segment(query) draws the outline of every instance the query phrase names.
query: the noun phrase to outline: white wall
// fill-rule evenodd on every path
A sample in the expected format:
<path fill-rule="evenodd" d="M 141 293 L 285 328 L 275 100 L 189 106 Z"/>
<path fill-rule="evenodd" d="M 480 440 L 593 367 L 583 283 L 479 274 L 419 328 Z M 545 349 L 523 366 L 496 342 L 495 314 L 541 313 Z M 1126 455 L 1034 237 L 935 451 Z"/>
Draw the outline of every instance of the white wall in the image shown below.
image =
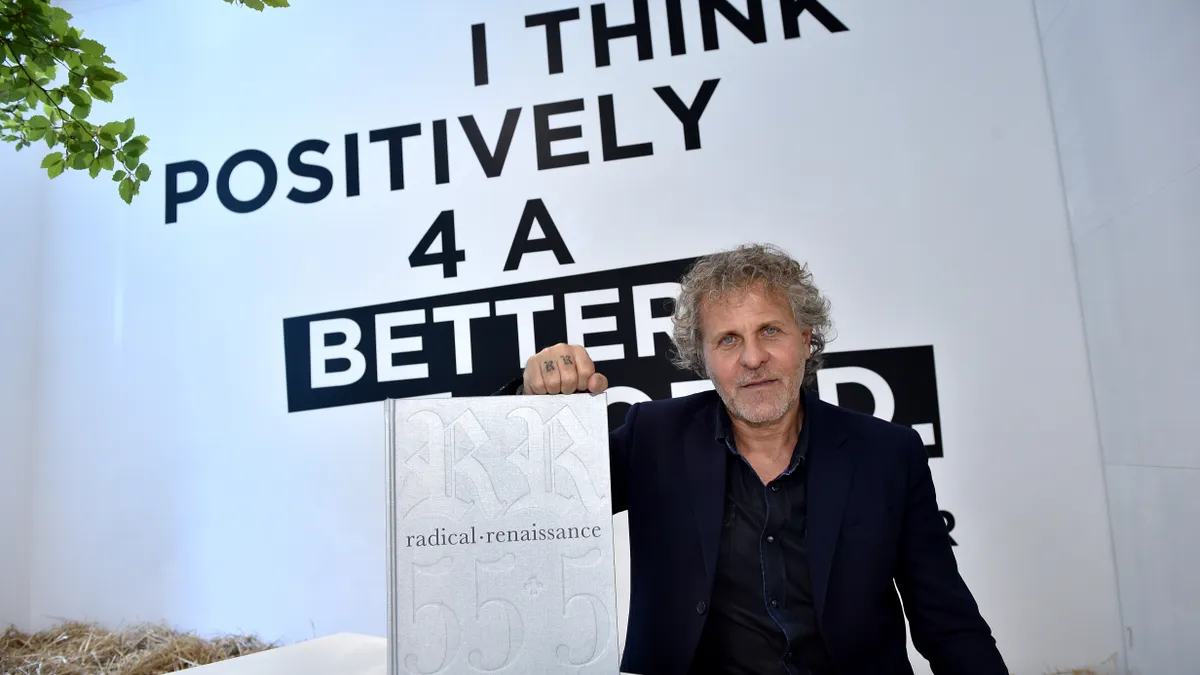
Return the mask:
<path fill-rule="evenodd" d="M 766 1 L 769 43 L 754 46 L 722 22 L 720 51 L 702 51 L 694 3 L 688 3 L 689 54 L 671 58 L 660 8 L 655 14 L 655 60 L 638 62 L 631 39 L 613 44 L 613 67 L 593 68 L 588 11 L 563 35 L 568 73 L 546 76 L 543 34 L 524 28 L 524 14 L 572 6 L 545 1 L 449 3 L 362 2 L 352 14 L 336 3 L 308 3 L 263 15 L 213 0 L 186 4 L 158 0 L 73 6 L 79 24 L 106 43 L 129 80 L 116 89 L 118 104 L 95 114 L 121 120 L 136 112 L 139 130 L 150 136 L 154 178 L 131 208 L 119 201 L 111 182 L 68 173 L 48 188 L 39 437 L 34 476 L 30 614 L 38 626 L 62 617 L 118 622 L 161 619 L 202 631 L 248 630 L 287 640 L 344 631 L 383 634 L 385 615 L 381 408 L 365 403 L 289 414 L 282 323 L 285 318 L 689 257 L 749 240 L 772 240 L 806 260 L 834 301 L 839 351 L 934 345 L 944 454 L 932 464 L 942 506 L 955 513 L 958 560 L 1015 673 L 1098 663 L 1121 648 L 1114 570 L 1080 310 L 1034 17 L 1022 3 L 942 0 L 919 12 L 896 3 L 825 2 L 852 30 L 836 36 L 805 18 L 802 40 L 783 41 L 777 2 Z M 222 161 L 247 147 L 265 150 L 280 166 L 275 199 L 253 214 L 235 215 L 217 203 L 215 181 Z M 516 272 L 501 271 L 520 209 L 531 197 L 545 197 L 577 261 L 562 267 L 546 253 L 529 256 Z M 530 106 L 578 97 L 586 99 L 587 111 L 560 119 L 585 131 L 555 150 L 589 150 L 592 164 L 538 172 Z M 407 257 L 437 212 L 458 210 L 458 245 L 469 253 L 458 277 L 408 264 Z M 485 179 L 455 121 L 475 113 L 490 144 L 510 106 L 524 109 L 502 178 Z M 308 137 L 333 144 L 320 163 L 335 170 L 334 193 L 315 205 L 285 200 L 287 189 L 314 184 L 287 172 L 287 151 Z M 652 90 L 668 83 L 689 101 L 704 78 L 722 79 L 703 120 L 703 149 L 685 152 L 679 124 Z M 207 194 L 165 225 L 163 164 L 188 159 L 204 160 L 212 179 Z M 615 94 L 622 143 L 654 141 L 654 156 L 600 163 L 596 96 Z M 405 149 L 408 189 L 389 191 L 386 148 L 366 140 L 369 130 L 418 121 L 425 133 Z M 433 119 L 450 119 L 452 185 L 434 186 L 429 126 Z M 493 85 L 472 87 L 469 26 L 488 22 Z M 360 134 L 362 194 L 344 197 L 342 136 Z M 245 166 L 232 179 L 235 194 L 252 195 L 261 174 Z M 612 21 L 631 20 L 628 2 L 609 2 Z M 367 24 L 381 26 L 384 39 L 362 40 Z M 1037 327 L 1036 341 L 1028 340 L 1019 322 Z"/>
<path fill-rule="evenodd" d="M 10 143 L 0 147 L 0 229 L 0 397 L 0 630 L 11 623 L 23 628 L 29 624 L 29 590 L 30 502 L 30 474 L 35 438 L 35 412 L 40 305 L 38 301 L 40 244 L 43 221 L 42 198 L 46 176 L 38 167 L 45 147 L 34 146 L 16 152 Z"/>
<path fill-rule="evenodd" d="M 1200 284 L 1196 278 L 1200 249 L 1200 83 L 1195 69 L 1200 62 L 1200 4 L 1192 0 L 1039 0 L 1037 5 L 1076 255 L 1104 456 L 1129 667 L 1135 674 L 1188 673 L 1200 671 L 1200 588 L 1195 575 L 1200 566 L 1200 444 L 1195 429 L 1200 400 Z"/>

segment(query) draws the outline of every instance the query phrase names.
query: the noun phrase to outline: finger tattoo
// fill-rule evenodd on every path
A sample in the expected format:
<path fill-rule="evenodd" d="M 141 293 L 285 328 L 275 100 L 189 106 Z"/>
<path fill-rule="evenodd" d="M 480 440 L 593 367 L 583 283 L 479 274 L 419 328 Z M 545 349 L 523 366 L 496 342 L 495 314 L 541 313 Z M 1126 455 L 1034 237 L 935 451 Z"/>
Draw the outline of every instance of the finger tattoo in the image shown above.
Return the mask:
<path fill-rule="evenodd" d="M 570 355 L 563 355 L 562 357 L 564 364 L 568 365 L 572 365 L 573 361 Z"/>
<path fill-rule="evenodd" d="M 554 361 L 550 360 L 544 361 L 545 370 L 548 372 L 554 371 L 555 367 Z"/>

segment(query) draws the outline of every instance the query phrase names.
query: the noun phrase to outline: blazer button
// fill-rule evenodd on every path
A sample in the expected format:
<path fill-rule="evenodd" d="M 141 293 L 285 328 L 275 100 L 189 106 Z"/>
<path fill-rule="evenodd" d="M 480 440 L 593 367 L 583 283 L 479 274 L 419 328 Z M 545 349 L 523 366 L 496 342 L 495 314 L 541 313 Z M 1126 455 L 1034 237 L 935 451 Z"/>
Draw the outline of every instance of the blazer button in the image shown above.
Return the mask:
<path fill-rule="evenodd" d="M 703 601 L 699 601 L 696 606 L 696 610 L 698 614 L 704 614 L 707 608 L 707 604 Z"/>

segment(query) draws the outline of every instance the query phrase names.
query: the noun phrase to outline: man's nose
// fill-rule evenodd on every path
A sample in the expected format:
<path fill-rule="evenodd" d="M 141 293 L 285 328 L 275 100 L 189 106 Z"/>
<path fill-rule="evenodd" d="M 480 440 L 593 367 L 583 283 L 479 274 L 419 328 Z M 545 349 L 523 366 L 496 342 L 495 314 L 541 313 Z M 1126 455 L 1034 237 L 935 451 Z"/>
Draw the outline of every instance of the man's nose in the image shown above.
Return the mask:
<path fill-rule="evenodd" d="M 762 364 L 766 362 L 769 356 L 766 350 L 754 339 L 749 339 L 744 342 L 744 347 L 742 351 L 741 360 L 743 367 L 753 370 L 759 368 Z"/>

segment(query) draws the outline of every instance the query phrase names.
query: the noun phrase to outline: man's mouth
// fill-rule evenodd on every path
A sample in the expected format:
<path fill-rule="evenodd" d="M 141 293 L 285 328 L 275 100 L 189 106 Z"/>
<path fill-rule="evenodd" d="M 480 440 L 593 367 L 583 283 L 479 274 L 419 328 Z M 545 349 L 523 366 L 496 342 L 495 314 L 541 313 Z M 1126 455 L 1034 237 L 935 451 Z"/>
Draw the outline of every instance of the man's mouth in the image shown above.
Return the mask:
<path fill-rule="evenodd" d="M 744 389 L 753 391 L 766 388 L 777 381 L 774 379 L 765 379 L 761 380 L 758 380 L 742 385 Z"/>

